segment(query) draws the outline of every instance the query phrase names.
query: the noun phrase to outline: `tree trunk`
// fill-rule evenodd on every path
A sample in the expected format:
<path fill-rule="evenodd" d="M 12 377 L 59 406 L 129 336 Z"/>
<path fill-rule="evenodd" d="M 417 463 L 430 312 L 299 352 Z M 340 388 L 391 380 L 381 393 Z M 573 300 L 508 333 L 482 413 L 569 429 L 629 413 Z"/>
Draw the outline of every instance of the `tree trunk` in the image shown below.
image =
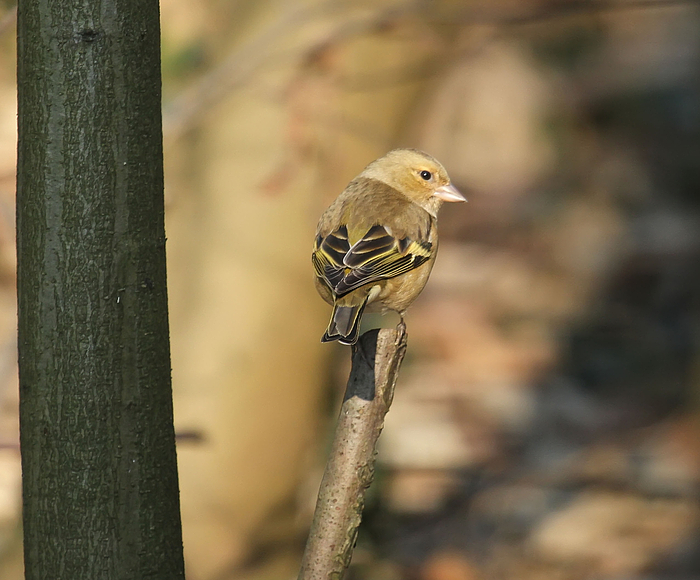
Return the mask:
<path fill-rule="evenodd" d="M 18 15 L 18 84 L 19 130 L 17 212 L 20 410 L 23 481 L 25 562 L 27 580 L 184 579 L 171 393 L 164 233 L 159 26 L 159 0 L 125 0 L 79 1 L 20 0 Z"/>

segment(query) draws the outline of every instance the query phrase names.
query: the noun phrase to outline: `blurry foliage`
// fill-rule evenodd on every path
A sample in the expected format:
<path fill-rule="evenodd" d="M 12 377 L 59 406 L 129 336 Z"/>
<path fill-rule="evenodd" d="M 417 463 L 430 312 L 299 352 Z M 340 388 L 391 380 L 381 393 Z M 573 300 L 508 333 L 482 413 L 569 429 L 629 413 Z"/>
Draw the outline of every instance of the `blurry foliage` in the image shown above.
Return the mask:
<path fill-rule="evenodd" d="M 700 189 L 700 87 L 684 83 L 675 86 L 641 92 L 632 91 L 595 102 L 590 107 L 589 114 L 591 122 L 598 130 L 615 135 L 621 135 L 630 140 L 646 161 L 657 188 L 663 188 L 664 195 L 695 208 L 700 207 L 697 193 Z"/>
<path fill-rule="evenodd" d="M 168 78 L 171 83 L 179 85 L 191 78 L 197 73 L 201 72 L 206 65 L 205 50 L 200 41 L 194 41 L 189 44 L 184 46 L 176 46 L 170 47 L 165 43 L 163 43 L 162 52 L 162 68 L 163 76 Z M 168 86 L 168 90 L 172 91 L 172 87 Z"/>
<path fill-rule="evenodd" d="M 541 34 L 534 34 L 529 38 L 534 56 L 545 65 L 558 68 L 567 73 L 572 73 L 601 46 L 605 39 L 605 32 L 594 17 L 588 17 L 585 22 L 579 22 L 566 26 L 551 26 L 549 34 L 538 29 Z"/>

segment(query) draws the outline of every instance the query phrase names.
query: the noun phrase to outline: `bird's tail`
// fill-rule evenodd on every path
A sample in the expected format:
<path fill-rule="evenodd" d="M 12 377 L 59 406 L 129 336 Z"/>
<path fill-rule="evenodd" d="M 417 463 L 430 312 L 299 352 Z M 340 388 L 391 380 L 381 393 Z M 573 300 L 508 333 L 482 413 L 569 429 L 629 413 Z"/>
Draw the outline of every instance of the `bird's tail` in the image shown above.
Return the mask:
<path fill-rule="evenodd" d="M 336 340 L 345 345 L 352 345 L 356 343 L 359 337 L 359 331 L 362 314 L 369 300 L 369 296 L 366 296 L 360 305 L 334 305 L 330 322 L 326 331 L 320 342 L 328 342 Z"/>

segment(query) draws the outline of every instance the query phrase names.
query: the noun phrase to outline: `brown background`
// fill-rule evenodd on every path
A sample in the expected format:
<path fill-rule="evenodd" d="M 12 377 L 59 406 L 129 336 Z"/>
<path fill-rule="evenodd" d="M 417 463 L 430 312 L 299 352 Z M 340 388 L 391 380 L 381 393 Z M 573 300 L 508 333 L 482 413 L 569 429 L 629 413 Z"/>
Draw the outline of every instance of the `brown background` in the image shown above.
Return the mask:
<path fill-rule="evenodd" d="M 316 220 L 325 207 L 368 162 L 395 146 L 421 147 L 441 160 L 470 203 L 442 210 L 440 254 L 428 287 L 408 314 L 409 350 L 381 444 L 380 467 L 350 574 L 362 580 L 583 579 L 675 579 L 700 577 L 698 482 L 700 474 L 698 252 L 700 248 L 700 11 L 694 2 L 378 2 L 162 0 L 167 222 L 174 390 L 187 570 L 190 580 L 294 579 L 348 362 L 347 349 L 318 343 L 330 310 L 314 292 L 309 254 Z M 13 6 L 5 1 L 0 17 L 0 578 L 21 578 L 14 273 L 15 54 Z"/>

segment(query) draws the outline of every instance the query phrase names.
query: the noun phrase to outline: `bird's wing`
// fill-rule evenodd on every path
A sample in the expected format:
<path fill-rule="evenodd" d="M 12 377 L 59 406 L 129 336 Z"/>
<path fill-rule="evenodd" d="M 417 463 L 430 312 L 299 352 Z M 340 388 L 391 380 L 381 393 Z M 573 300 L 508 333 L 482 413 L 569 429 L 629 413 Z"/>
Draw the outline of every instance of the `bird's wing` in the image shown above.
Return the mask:
<path fill-rule="evenodd" d="M 433 244 L 428 241 L 416 241 L 406 237 L 397 240 L 384 226 L 376 225 L 368 230 L 360 240 L 350 246 L 346 225 L 342 226 L 325 237 L 317 237 L 312 259 L 316 274 L 338 298 L 343 296 L 364 285 L 384 279 L 392 278 L 408 272 L 424 263 L 432 256 Z"/>

